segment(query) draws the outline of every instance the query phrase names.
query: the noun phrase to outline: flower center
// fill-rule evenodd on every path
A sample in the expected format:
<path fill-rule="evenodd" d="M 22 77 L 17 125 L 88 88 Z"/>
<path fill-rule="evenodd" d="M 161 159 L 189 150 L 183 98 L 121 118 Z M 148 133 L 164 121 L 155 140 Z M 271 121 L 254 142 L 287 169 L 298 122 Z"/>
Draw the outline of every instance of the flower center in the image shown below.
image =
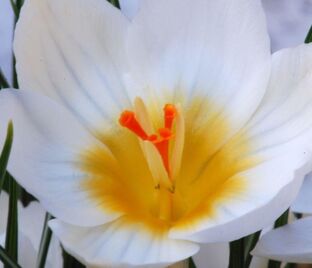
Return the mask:
<path fill-rule="evenodd" d="M 174 136 L 172 132 L 172 127 L 175 116 L 177 111 L 174 105 L 170 104 L 166 104 L 164 108 L 164 128 L 159 128 L 157 133 L 147 134 L 146 132 L 138 121 L 134 112 L 126 110 L 121 114 L 119 121 L 122 126 L 127 128 L 135 134 L 142 140 L 151 142 L 155 147 L 158 151 L 162 159 L 165 168 L 170 178 L 169 150 L 169 140 L 173 138 Z"/>
<path fill-rule="evenodd" d="M 160 128 L 155 132 L 151 121 L 144 103 L 141 98 L 137 98 L 134 103 L 134 111 L 125 110 L 121 114 L 119 120 L 120 125 L 126 128 L 136 135 L 139 139 L 142 150 L 154 180 L 155 188 L 158 192 L 159 206 L 159 218 L 167 219 L 171 217 L 172 197 L 175 191 L 175 186 L 174 179 L 177 175 L 179 171 L 183 148 L 184 140 L 184 121 L 179 108 L 172 104 L 166 104 L 163 109 L 163 127 Z"/>

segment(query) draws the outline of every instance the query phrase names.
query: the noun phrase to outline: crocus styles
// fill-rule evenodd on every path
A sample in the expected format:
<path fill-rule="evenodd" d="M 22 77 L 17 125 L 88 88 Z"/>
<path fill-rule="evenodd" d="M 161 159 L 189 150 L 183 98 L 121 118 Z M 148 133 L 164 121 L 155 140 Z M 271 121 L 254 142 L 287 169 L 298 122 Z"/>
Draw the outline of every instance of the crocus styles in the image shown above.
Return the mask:
<path fill-rule="evenodd" d="M 224 242 L 236 239 L 267 226 L 286 209 L 296 196 L 311 157 L 312 95 L 312 48 L 307 45 L 281 51 L 272 56 L 260 1 L 238 0 L 154 0 L 134 1 L 130 13 L 125 14 L 104 0 L 26 0 L 15 33 L 15 49 L 20 90 L 4 89 L 0 94 L 0 137 L 3 141 L 7 121 L 12 119 L 16 133 L 8 169 L 24 187 L 37 198 L 45 208 L 57 218 L 49 223 L 67 251 L 89 266 L 148 266 L 163 267 L 187 258 L 198 251 L 201 243 Z"/>

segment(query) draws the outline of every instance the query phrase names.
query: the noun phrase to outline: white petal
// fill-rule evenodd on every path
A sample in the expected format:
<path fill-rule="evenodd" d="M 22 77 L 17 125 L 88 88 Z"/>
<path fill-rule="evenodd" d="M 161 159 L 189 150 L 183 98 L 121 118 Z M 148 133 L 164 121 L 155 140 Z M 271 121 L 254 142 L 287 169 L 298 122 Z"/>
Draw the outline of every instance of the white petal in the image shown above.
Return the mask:
<path fill-rule="evenodd" d="M 252 253 L 257 256 L 265 257 L 270 259 L 279 260 L 287 262 L 302 263 L 312 263 L 312 216 L 295 222 L 269 232 L 262 237 L 255 248 Z"/>
<path fill-rule="evenodd" d="M 216 1 L 198 0 L 195 5 L 193 0 L 156 0 L 144 0 L 138 13 L 129 27 L 128 54 L 132 72 L 142 86 L 137 85 L 133 93 L 156 101 L 169 96 L 180 98 L 186 101 L 205 96 L 220 109 L 215 114 L 219 114 L 218 118 L 229 118 L 237 130 L 251 115 L 256 108 L 264 93 L 269 74 L 270 58 L 269 41 L 265 25 L 265 18 L 259 1 L 238 0 L 220 0 Z"/>
<path fill-rule="evenodd" d="M 296 199 L 292 205 L 291 210 L 298 213 L 311 214 L 312 214 L 312 175 L 310 172 L 305 178 L 299 193 Z"/>
<path fill-rule="evenodd" d="M 27 0 L 22 9 L 20 18 L 16 28 L 14 47 L 17 60 L 17 68 L 20 87 L 41 92 L 61 102 L 84 123 L 93 128 L 110 121 L 115 114 L 119 114 L 122 108 L 128 101 L 122 80 L 125 70 L 124 38 L 128 22 L 121 12 L 106 1 L 94 0 Z"/>
<path fill-rule="evenodd" d="M 304 175 L 311 170 L 310 159 L 312 150 L 311 146 L 312 134 L 312 108 L 311 104 L 312 98 L 311 86 L 312 82 L 312 46 L 304 45 L 297 48 L 285 50 L 274 56 L 272 74 L 267 95 L 254 117 L 245 128 L 246 134 L 250 136 L 252 151 L 251 155 L 263 162 L 251 169 L 236 175 L 233 179 L 241 176 L 246 178 L 246 191 L 230 198 L 231 202 L 222 202 L 216 206 L 216 217 L 204 220 L 199 226 L 191 226 L 187 232 L 195 234 L 186 237 L 198 241 L 224 241 L 233 240 L 266 226 L 287 208 L 295 198 Z M 174 238 L 183 237 L 183 231 L 174 230 L 172 234 Z"/>
<path fill-rule="evenodd" d="M 119 0 L 120 6 L 123 13 L 130 19 L 132 19 L 136 14 L 137 13 L 142 1 L 143 0 Z"/>
<path fill-rule="evenodd" d="M 50 99 L 28 91 L 18 90 L 1 90 L 0 95 L 0 144 L 5 138 L 7 122 L 12 119 L 14 127 L 14 140 L 9 162 L 8 169 L 21 185 L 38 199 L 47 210 L 57 217 L 67 222 L 90 226 L 101 224 L 118 216 L 105 213 L 100 204 L 91 199 L 81 186 L 81 181 L 87 177 L 77 167 L 78 153 L 91 142 L 97 142 L 63 107 Z"/>
<path fill-rule="evenodd" d="M 311 144 L 311 130 L 312 123 L 311 119 L 312 115 L 312 92 L 311 88 L 312 78 L 312 45 L 302 45 L 295 48 L 282 50 L 273 55 L 273 61 L 272 72 L 267 92 L 261 105 L 257 111 L 254 117 L 249 124 L 248 129 L 252 134 L 252 138 L 258 139 L 259 148 L 273 148 L 277 151 L 282 147 L 284 142 L 293 141 L 299 138 L 302 139 L 302 144 L 306 149 L 308 144 Z"/>
<path fill-rule="evenodd" d="M 197 254 L 193 256 L 193 258 L 197 268 L 223 268 L 228 267 L 229 261 L 229 244 L 227 243 L 213 243 L 211 244 L 203 244 L 200 246 L 200 250 Z"/>
<path fill-rule="evenodd" d="M 307 162 L 311 159 L 311 155 L 290 155 L 292 157 L 285 156 L 270 160 L 251 169 L 245 171 L 239 174 L 234 175 L 231 179 L 236 180 L 242 180 L 246 183 L 245 189 L 241 191 L 229 193 L 225 200 L 218 202 L 213 209 L 215 212 L 213 216 L 206 217 L 189 226 L 176 227 L 171 229 L 170 237 L 175 238 L 186 239 L 198 242 L 222 242 L 235 240 L 268 226 L 283 212 L 287 209 L 295 198 L 300 188 L 305 173 L 311 168 L 311 164 Z"/>
<path fill-rule="evenodd" d="M 168 239 L 165 234 L 158 234 L 145 228 L 143 224 L 139 223 L 131 223 L 121 218 L 113 222 L 101 226 L 89 228 L 78 227 L 63 223 L 58 220 L 52 220 L 49 224 L 53 231 L 61 241 L 65 249 L 71 254 L 77 258 L 83 263 L 93 267 L 102 267 L 108 265 L 123 267 L 141 266 L 142 267 L 164 267 L 169 264 L 186 258 L 194 254 L 199 250 L 199 246 L 191 242 Z"/>

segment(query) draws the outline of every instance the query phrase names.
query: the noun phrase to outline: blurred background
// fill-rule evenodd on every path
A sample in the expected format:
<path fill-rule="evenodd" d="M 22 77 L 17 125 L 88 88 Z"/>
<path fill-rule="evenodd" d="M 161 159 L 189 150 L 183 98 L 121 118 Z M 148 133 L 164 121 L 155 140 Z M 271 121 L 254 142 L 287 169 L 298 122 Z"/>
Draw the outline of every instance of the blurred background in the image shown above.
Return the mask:
<path fill-rule="evenodd" d="M 305 37 L 312 22 L 312 0 L 262 0 L 267 19 L 268 27 L 271 38 L 272 50 L 273 52 L 280 49 L 287 47 L 295 46 L 303 42 Z M 11 54 L 11 43 L 13 32 L 13 13 L 10 6 L 10 0 L 0 0 L 0 66 L 10 81 L 11 79 L 11 71 L 12 67 Z"/>

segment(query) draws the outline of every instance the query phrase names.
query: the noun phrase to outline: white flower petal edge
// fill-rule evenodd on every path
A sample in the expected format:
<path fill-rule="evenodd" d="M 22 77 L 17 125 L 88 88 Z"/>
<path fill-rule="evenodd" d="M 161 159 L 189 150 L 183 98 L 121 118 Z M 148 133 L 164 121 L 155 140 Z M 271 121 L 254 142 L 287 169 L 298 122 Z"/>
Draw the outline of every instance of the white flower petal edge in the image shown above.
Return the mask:
<path fill-rule="evenodd" d="M 289 207 L 299 191 L 304 175 L 311 171 L 312 108 L 311 104 L 312 98 L 312 64 L 309 58 L 312 54 L 312 45 L 303 45 L 296 48 L 281 51 L 273 55 L 273 62 L 272 73 L 267 93 L 263 102 L 248 124 L 241 132 L 249 131 L 251 140 L 254 144 L 252 155 L 264 160 L 253 168 L 245 171 L 243 174 L 248 184 L 248 190 L 244 193 L 233 197 L 230 202 L 221 203 L 216 207 L 217 214 L 215 218 L 206 218 L 196 225 L 192 226 L 187 230 L 172 229 L 170 235 L 174 238 L 188 239 L 200 242 L 213 242 L 234 240 L 269 225 L 276 217 Z M 279 88 L 280 81 L 283 81 L 283 90 Z"/>
<path fill-rule="evenodd" d="M 129 26 L 128 51 L 129 63 L 131 67 L 131 73 L 141 85 L 131 92 L 138 95 L 144 99 L 160 101 L 164 98 L 179 97 L 186 101 L 206 97 L 214 104 L 217 103 L 220 110 L 216 111 L 216 121 L 225 118 L 229 119 L 235 126 L 229 136 L 239 129 L 250 117 L 258 105 L 265 92 L 270 69 L 270 57 L 269 40 L 265 25 L 265 17 L 261 7 L 260 1 L 236 0 L 226 0 L 214 1 L 198 0 L 195 5 L 193 0 L 156 0 L 143 0 L 139 11 Z"/>
<path fill-rule="evenodd" d="M 310 172 L 305 178 L 303 184 L 297 197 L 291 207 L 291 210 L 298 213 L 311 214 L 312 214 L 312 175 Z"/>
<path fill-rule="evenodd" d="M 166 234 L 163 235 L 154 233 L 147 229 L 140 223 L 130 223 L 121 218 L 113 222 L 101 226 L 90 228 L 86 228 L 66 224 L 58 220 L 50 220 L 49 225 L 53 231 L 60 240 L 67 251 L 78 259 L 92 267 L 102 267 L 106 265 L 116 267 L 164 267 L 170 264 L 193 255 L 199 250 L 199 245 L 188 241 L 169 239 Z"/>
<path fill-rule="evenodd" d="M 128 21 L 122 13 L 106 1 L 98 0 L 27 0 L 23 6 L 15 34 L 14 49 L 16 55 L 19 84 L 21 88 L 34 90 L 47 95 L 63 104 L 86 126 L 91 129 L 111 123 L 112 114 L 119 115 L 121 108 L 128 103 L 127 93 L 122 78 L 126 72 L 126 58 L 124 46 Z"/>
<path fill-rule="evenodd" d="M 312 263 L 312 216 L 304 219 L 298 220 L 292 223 L 277 229 L 271 231 L 264 235 L 260 240 L 251 254 L 264 257 L 271 259 L 283 261 L 287 262 L 302 263 Z"/>
<path fill-rule="evenodd" d="M 143 0 L 119 0 L 120 6 L 123 13 L 130 19 L 132 19 L 136 14 L 137 13 L 140 6 Z"/>
<path fill-rule="evenodd" d="M 20 231 L 28 238 L 32 245 L 32 247 L 35 251 L 34 259 L 36 260 L 38 255 L 41 237 L 42 232 L 44 225 L 45 215 L 45 211 L 38 201 L 33 201 L 26 207 L 20 209 L 19 213 L 19 223 Z M 62 250 L 59 242 L 53 234 L 52 236 L 49 247 L 46 263 L 46 268 L 59 268 L 63 266 Z M 23 264 L 23 267 L 35 267 L 33 266 L 28 266 Z M 25 255 L 23 251 L 19 252 Z"/>
<path fill-rule="evenodd" d="M 5 138 L 5 130 L 9 120 L 13 120 L 14 130 L 14 140 L 9 162 L 8 169 L 21 185 L 38 199 L 46 209 L 55 216 L 69 223 L 78 223 L 82 226 L 92 226 L 102 224 L 119 216 L 112 213 L 105 213 L 101 206 L 90 199 L 87 193 L 82 190 L 80 182 L 87 177 L 77 168 L 77 153 L 81 151 L 82 146 L 86 146 L 90 143 L 97 144 L 97 142 L 64 108 L 48 98 L 29 91 L 21 90 L 7 90 L 0 91 L 0 141 L 3 142 Z"/>

